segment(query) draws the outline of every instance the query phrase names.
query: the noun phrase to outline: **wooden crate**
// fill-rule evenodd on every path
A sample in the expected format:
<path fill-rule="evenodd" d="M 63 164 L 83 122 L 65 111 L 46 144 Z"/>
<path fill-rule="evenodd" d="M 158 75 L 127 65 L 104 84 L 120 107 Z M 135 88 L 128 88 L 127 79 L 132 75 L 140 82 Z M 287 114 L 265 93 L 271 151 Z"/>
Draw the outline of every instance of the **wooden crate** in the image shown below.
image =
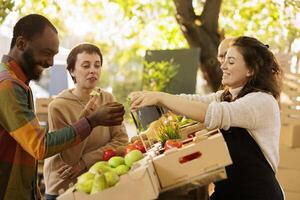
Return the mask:
<path fill-rule="evenodd" d="M 283 144 L 289 147 L 300 147 L 300 101 L 297 100 L 297 98 L 300 98 L 300 74 L 294 74 L 287 72 L 286 71 L 284 75 L 283 86 L 283 92 L 285 96 L 285 100 L 281 105 L 281 141 Z"/>
<path fill-rule="evenodd" d="M 158 156 L 154 157 L 153 162 L 160 181 L 161 187 L 164 188 L 172 188 L 173 186 L 202 175 L 214 170 L 219 169 L 232 164 L 232 161 L 228 151 L 226 143 L 222 135 L 219 130 L 214 130 L 210 132 L 214 135 L 205 138 L 200 139 L 186 145 L 179 149 L 176 148 L 165 151 L 164 153 Z"/>

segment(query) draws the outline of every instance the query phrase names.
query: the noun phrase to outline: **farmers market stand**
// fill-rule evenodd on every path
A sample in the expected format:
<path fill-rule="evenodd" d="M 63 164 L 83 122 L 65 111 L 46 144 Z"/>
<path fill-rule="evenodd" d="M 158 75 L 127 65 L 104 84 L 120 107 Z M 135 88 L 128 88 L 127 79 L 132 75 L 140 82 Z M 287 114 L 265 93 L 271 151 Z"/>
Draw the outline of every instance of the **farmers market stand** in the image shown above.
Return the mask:
<path fill-rule="evenodd" d="M 75 190 L 75 187 L 70 188 L 57 199 L 62 200 L 91 200 L 102 199 L 117 200 L 122 199 L 127 200 L 172 199 L 193 199 L 204 200 L 208 199 L 207 185 L 212 182 L 218 181 L 226 178 L 225 167 L 232 163 L 226 144 L 222 135 L 218 129 L 201 136 L 197 136 L 195 140 L 187 145 L 179 149 L 175 148 L 165 151 L 163 154 L 157 155 L 156 150 L 148 151 L 145 157 L 141 160 L 135 163 L 127 174 L 122 175 L 119 182 L 114 186 L 103 190 L 93 194 L 87 194 L 83 192 Z"/>

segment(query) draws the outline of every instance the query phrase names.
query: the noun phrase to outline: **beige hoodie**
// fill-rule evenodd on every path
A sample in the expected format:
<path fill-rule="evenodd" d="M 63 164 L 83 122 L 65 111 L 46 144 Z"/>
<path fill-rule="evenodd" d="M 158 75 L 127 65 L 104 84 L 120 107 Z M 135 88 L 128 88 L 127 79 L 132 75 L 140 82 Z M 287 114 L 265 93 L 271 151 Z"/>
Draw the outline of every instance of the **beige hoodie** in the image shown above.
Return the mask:
<path fill-rule="evenodd" d="M 65 180 L 60 178 L 57 172 L 60 167 L 66 164 L 70 165 L 74 165 L 79 162 L 83 166 L 85 166 L 87 171 L 95 162 L 102 160 L 103 151 L 109 147 L 115 149 L 127 145 L 128 137 L 124 125 L 120 126 L 115 126 L 109 127 L 99 126 L 93 129 L 90 135 L 81 143 L 61 153 L 46 159 L 44 165 L 44 176 L 47 194 L 56 195 L 60 189 L 68 189 L 70 183 L 75 183 L 77 179 L 69 180 Z M 83 102 L 71 92 L 73 89 L 69 90 L 64 90 L 49 104 L 48 113 L 49 130 L 52 131 L 62 128 L 79 120 L 80 113 L 82 112 L 87 102 Z M 109 93 L 101 90 L 100 96 L 98 104 L 100 106 L 106 103 L 114 101 L 113 96 Z"/>

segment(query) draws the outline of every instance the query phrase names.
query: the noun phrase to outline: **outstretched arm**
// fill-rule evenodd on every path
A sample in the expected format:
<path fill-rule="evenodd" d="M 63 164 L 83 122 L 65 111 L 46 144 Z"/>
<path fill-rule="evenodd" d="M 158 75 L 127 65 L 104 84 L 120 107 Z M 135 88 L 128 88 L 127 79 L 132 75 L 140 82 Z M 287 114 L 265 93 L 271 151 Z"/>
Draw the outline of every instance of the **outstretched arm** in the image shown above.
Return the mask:
<path fill-rule="evenodd" d="M 200 122 L 204 122 L 205 116 L 208 106 L 208 104 L 203 102 L 197 101 L 191 101 L 187 99 L 180 96 L 170 94 L 162 92 L 142 91 L 138 91 L 140 92 L 134 92 L 130 94 L 131 102 L 131 109 L 134 111 L 141 107 L 153 105 L 156 105 L 163 106 L 177 113 L 188 117 L 189 118 L 196 120 Z"/>

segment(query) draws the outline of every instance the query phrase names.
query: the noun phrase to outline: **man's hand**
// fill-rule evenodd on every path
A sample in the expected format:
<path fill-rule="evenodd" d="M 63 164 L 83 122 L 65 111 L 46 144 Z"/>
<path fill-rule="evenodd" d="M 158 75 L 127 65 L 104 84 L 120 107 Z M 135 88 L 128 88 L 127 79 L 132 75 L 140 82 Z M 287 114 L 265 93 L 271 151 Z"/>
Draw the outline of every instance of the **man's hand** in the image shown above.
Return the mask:
<path fill-rule="evenodd" d="M 121 125 L 122 121 L 123 123 L 123 118 L 125 111 L 123 105 L 119 103 L 115 102 L 110 102 L 112 103 L 108 103 L 97 108 L 93 113 L 86 117 L 90 123 L 91 127 L 92 128 L 93 128 L 100 125 L 104 126 L 108 126 Z"/>

